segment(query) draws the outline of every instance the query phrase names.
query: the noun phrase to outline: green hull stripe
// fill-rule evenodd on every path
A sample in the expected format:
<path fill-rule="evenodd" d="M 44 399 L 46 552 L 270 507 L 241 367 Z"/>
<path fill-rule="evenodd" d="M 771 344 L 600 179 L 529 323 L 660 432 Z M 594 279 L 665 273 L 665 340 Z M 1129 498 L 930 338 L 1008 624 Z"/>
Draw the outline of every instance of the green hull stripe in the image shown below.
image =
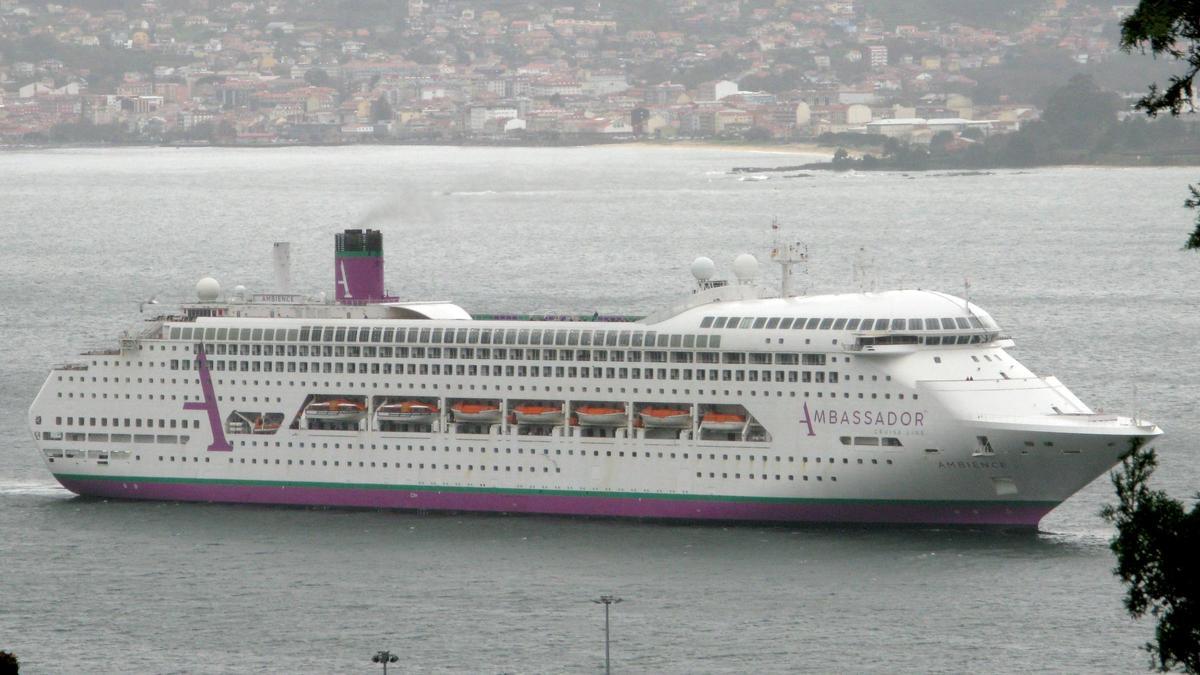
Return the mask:
<path fill-rule="evenodd" d="M 382 490 L 453 493 L 460 493 L 608 498 L 613 499 L 645 499 L 792 504 L 836 503 L 841 504 L 905 504 L 949 507 L 983 505 L 995 506 L 1004 505 L 1025 507 L 1036 506 L 1054 507 L 1060 502 L 1035 500 L 1022 501 L 1004 500 L 933 500 L 865 499 L 763 497 L 748 496 L 588 491 L 450 486 L 284 481 L 120 476 L 60 473 L 54 476 L 68 480 L 98 480 L 118 482 L 235 486 L 258 487 Z"/>

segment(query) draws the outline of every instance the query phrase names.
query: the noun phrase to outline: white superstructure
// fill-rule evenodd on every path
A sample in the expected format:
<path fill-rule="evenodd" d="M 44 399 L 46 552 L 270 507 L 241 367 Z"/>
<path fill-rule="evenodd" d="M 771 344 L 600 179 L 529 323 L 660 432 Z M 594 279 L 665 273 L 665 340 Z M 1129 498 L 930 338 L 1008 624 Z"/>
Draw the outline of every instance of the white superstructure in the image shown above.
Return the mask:
<path fill-rule="evenodd" d="M 1134 442 L 1162 433 L 1153 423 L 1094 412 L 1055 378 L 1036 376 L 1005 351 L 1013 344 L 984 310 L 962 299 L 934 291 L 910 290 L 801 297 L 767 293 L 753 283 L 758 262 L 740 256 L 735 284 L 714 281 L 711 260 L 693 264 L 699 285 L 691 296 L 649 317 L 475 317 L 451 303 L 402 302 L 383 296 L 381 286 L 353 298 L 354 269 L 337 272 L 348 297 L 339 302 L 315 302 L 289 294 L 222 299 L 214 281 L 199 284 L 200 301 L 120 338 L 119 347 L 52 370 L 29 413 L 35 442 L 59 482 L 81 494 L 139 498 L 555 513 L 663 518 L 1034 525 L 1046 512 L 1113 466 Z M 786 267 L 804 260 L 797 248 L 775 256 Z"/>

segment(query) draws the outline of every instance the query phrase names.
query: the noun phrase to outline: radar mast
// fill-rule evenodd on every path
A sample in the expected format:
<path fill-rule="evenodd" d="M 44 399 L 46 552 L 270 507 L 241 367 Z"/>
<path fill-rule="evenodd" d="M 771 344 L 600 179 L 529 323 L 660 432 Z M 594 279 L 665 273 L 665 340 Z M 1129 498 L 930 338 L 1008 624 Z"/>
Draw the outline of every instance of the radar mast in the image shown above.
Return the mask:
<path fill-rule="evenodd" d="M 794 266 L 799 265 L 799 274 L 807 276 L 809 258 L 807 245 L 800 241 L 785 243 L 780 242 L 780 226 L 777 219 L 773 219 L 771 227 L 774 234 L 774 241 L 770 256 L 771 260 L 781 266 L 781 297 L 786 298 L 797 294 L 793 290 L 793 284 Z M 798 294 L 804 294 L 806 289 L 802 288 Z"/>

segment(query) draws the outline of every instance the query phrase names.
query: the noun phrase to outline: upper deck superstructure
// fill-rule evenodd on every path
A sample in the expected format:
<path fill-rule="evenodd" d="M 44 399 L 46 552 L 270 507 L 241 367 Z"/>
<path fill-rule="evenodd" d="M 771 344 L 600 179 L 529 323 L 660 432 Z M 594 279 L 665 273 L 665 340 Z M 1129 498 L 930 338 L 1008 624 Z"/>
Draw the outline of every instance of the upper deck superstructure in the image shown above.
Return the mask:
<path fill-rule="evenodd" d="M 813 296 L 769 295 L 753 284 L 748 262 L 742 262 L 737 283 L 712 282 L 701 268 L 696 293 L 649 317 L 548 317 L 472 315 L 450 302 L 398 302 L 375 284 L 371 301 L 314 302 L 299 296 L 234 294 L 222 300 L 210 284 L 176 317 L 162 317 L 120 340 L 118 348 L 53 370 L 29 413 L 35 440 L 58 480 L 81 494 L 152 498 L 718 519 L 1034 525 L 1046 512 L 1112 466 L 1135 440 L 1158 435 L 1157 426 L 1125 417 L 1096 414 L 1054 378 L 1036 376 L 1007 353 L 1012 342 L 984 310 L 957 297 L 919 290 Z"/>

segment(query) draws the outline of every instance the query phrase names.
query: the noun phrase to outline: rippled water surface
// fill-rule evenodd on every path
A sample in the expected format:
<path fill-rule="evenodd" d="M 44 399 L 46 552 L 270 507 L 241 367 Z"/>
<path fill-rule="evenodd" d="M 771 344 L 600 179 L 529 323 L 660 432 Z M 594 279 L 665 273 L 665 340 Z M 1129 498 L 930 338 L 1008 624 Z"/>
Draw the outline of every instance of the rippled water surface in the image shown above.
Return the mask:
<path fill-rule="evenodd" d="M 293 279 L 301 291 L 332 291 L 332 233 L 365 222 L 385 230 L 390 291 L 408 299 L 451 299 L 474 311 L 650 312 L 689 290 L 689 261 L 707 254 L 726 270 L 737 252 L 766 253 L 772 217 L 810 245 L 810 292 L 847 290 L 859 247 L 880 287 L 924 287 L 969 294 L 1018 340 L 1014 355 L 1038 373 L 1056 375 L 1094 408 L 1139 413 L 1164 427 L 1158 483 L 1179 497 L 1200 487 L 1195 450 L 1199 257 L 1179 251 L 1192 215 L 1180 207 L 1192 170 L 1076 168 L 978 174 L 847 174 L 745 181 L 727 172 L 733 166 L 795 164 L 803 157 L 760 153 L 627 147 L 571 149 L 354 148 L 247 150 L 189 149 L 74 150 L 0 154 L 0 383 L 0 646 L 17 652 L 27 672 L 372 672 L 371 653 L 390 648 L 411 672 L 598 672 L 603 666 L 603 614 L 588 598 L 610 591 L 626 598 L 613 612 L 613 668 L 625 672 L 1121 672 L 1142 670 L 1151 626 L 1125 617 L 1099 508 L 1111 495 L 1103 477 L 1050 514 L 1036 533 L 834 528 L 689 526 L 537 517 L 443 515 L 84 500 L 58 488 L 31 448 L 25 413 L 50 366 L 85 348 L 110 345 L 151 295 L 167 306 L 189 297 L 195 280 L 210 273 L 226 285 L 269 291 L 271 241 L 293 241 Z"/>

